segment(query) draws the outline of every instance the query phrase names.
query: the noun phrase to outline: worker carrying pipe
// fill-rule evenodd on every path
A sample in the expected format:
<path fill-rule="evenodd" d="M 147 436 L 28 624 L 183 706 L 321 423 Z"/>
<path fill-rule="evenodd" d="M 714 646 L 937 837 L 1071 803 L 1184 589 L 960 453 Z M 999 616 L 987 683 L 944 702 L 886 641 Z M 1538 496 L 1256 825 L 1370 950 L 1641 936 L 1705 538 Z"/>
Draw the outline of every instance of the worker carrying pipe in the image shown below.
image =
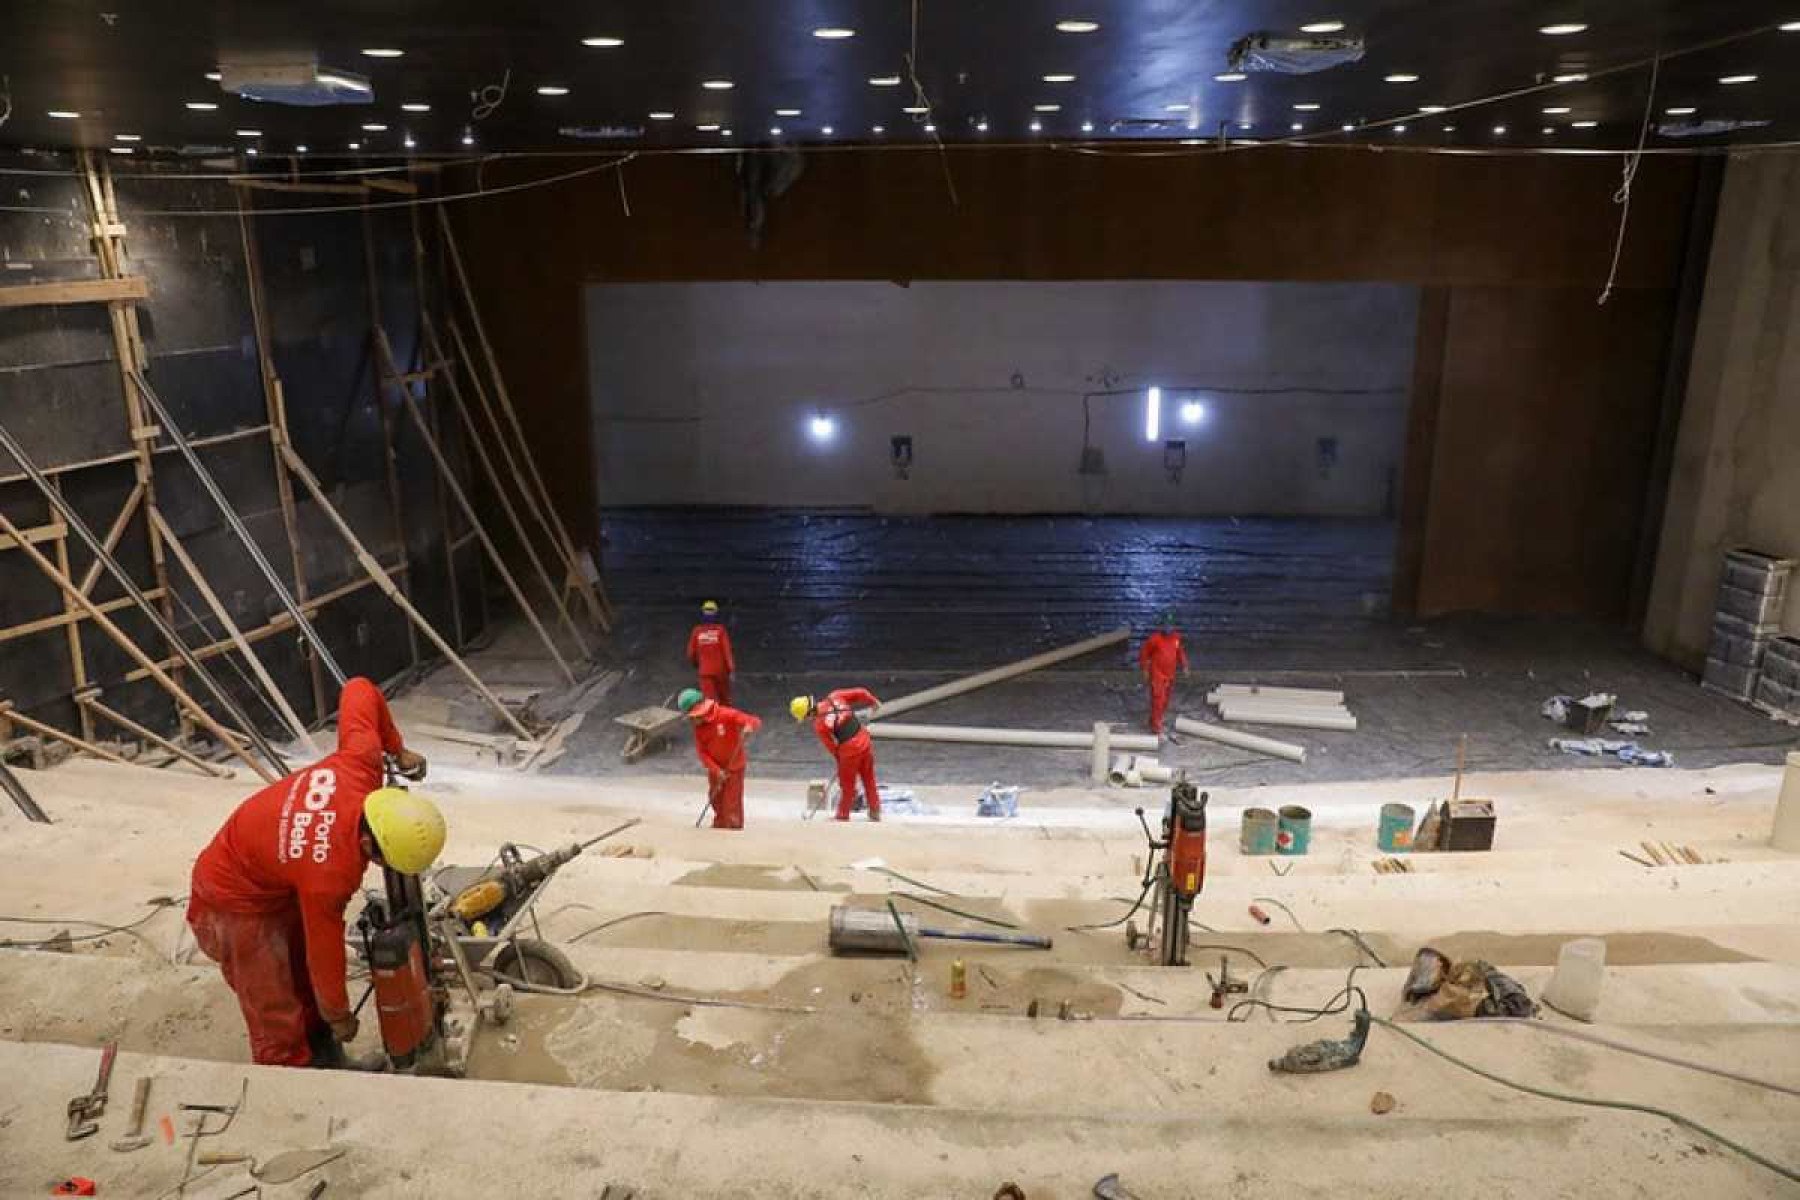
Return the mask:
<path fill-rule="evenodd" d="M 698 673 L 698 688 L 704 698 L 729 705 L 731 701 L 731 682 L 736 668 L 729 634 L 721 622 L 720 609 L 716 601 L 708 600 L 701 605 L 701 621 L 691 629 L 687 645 L 687 657 Z"/>
<path fill-rule="evenodd" d="M 697 756 L 707 769 L 709 782 L 708 801 L 713 813 L 712 827 L 716 829 L 742 829 L 744 784 L 747 765 L 746 736 L 761 728 L 761 719 L 704 696 L 697 688 L 683 690 L 676 704 L 693 725 Z"/>
<path fill-rule="evenodd" d="M 238 997 L 256 1064 L 341 1068 L 347 1064 L 342 1046 L 354 1040 L 359 1025 L 347 996 L 344 911 L 372 862 L 406 874 L 419 874 L 435 860 L 445 841 L 445 821 L 433 802 L 398 787 L 384 787 L 384 754 L 393 756 L 397 772 L 416 781 L 427 772 L 425 757 L 405 747 L 380 690 L 370 679 L 348 679 L 340 695 L 337 751 L 259 791 L 240 804 L 197 859 L 193 868 L 187 918 L 200 949 L 219 964 L 225 980 Z"/>
<path fill-rule="evenodd" d="M 1185 676 L 1189 671 L 1190 665 L 1181 634 L 1177 631 L 1174 614 L 1169 611 L 1162 616 L 1160 630 L 1146 637 L 1140 648 L 1138 662 L 1149 689 L 1150 707 L 1148 727 L 1151 733 L 1160 736 L 1163 732 L 1164 719 L 1176 676 L 1177 665 Z"/>
<path fill-rule="evenodd" d="M 880 700 L 863 687 L 834 690 L 818 701 L 808 696 L 795 696 L 790 703 L 790 711 L 797 722 L 812 716 L 815 735 L 837 764 L 840 796 L 835 819 L 848 822 L 853 807 L 858 781 L 862 783 L 870 821 L 880 822 L 881 817 L 872 741 L 868 728 L 857 710 L 878 709 Z"/>

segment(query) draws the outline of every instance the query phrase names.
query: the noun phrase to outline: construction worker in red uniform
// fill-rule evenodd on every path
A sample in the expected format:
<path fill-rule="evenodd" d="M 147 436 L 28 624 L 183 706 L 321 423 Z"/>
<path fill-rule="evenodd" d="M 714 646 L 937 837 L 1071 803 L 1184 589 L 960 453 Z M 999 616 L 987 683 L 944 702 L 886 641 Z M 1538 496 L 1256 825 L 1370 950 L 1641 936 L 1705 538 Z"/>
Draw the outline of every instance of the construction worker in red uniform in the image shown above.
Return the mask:
<path fill-rule="evenodd" d="M 201 951 L 217 962 L 238 999 L 249 1034 L 254 1061 L 260 1064 L 326 1067 L 346 1065 L 342 1046 L 355 1038 L 359 1026 L 347 996 L 344 910 L 373 861 L 412 875 L 425 870 L 441 850 L 446 832 L 442 815 L 429 800 L 398 788 L 383 787 L 384 755 L 392 755 L 399 773 L 418 780 L 427 770 L 424 757 L 405 748 L 377 685 L 362 677 L 347 681 L 339 699 L 337 752 L 257 792 L 239 805 L 198 858 L 193 869 L 187 917 Z"/>
<path fill-rule="evenodd" d="M 694 728 L 697 756 L 707 769 L 709 778 L 709 800 L 714 816 L 712 827 L 716 829 L 742 829 L 744 780 L 747 767 L 745 736 L 762 728 L 760 719 L 702 695 L 700 691 L 691 688 L 683 691 L 678 699 L 678 708 L 690 719 Z"/>
<path fill-rule="evenodd" d="M 812 716 L 815 735 L 836 761 L 840 791 L 836 820 L 849 821 L 860 778 L 871 821 L 880 822 L 880 805 L 871 735 L 856 710 L 879 708 L 879 699 L 863 687 L 835 690 L 818 701 L 806 696 L 796 696 L 790 703 L 790 711 L 797 722 Z"/>
<path fill-rule="evenodd" d="M 727 705 L 731 703 L 730 687 L 735 665 L 729 634 L 720 622 L 719 607 L 715 601 L 709 600 L 703 603 L 701 621 L 691 630 L 687 646 L 687 657 L 698 673 L 698 687 L 704 697 Z"/>
<path fill-rule="evenodd" d="M 1150 697 L 1149 730 L 1159 736 L 1163 733 L 1164 718 L 1176 676 L 1177 665 L 1185 675 L 1189 669 L 1189 662 L 1181 635 L 1175 630 L 1175 619 L 1173 613 L 1164 613 L 1160 631 L 1151 634 L 1143 641 L 1138 658 L 1139 666 L 1149 687 Z"/>

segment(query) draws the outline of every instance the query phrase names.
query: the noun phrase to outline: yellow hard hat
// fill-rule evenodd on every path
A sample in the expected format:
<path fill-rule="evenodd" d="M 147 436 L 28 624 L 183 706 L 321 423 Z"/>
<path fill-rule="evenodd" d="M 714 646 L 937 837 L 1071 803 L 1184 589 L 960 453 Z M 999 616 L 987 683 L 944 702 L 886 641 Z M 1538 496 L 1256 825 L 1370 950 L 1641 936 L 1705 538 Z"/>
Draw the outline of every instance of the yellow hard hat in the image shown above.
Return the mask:
<path fill-rule="evenodd" d="M 720 611 L 717 602 L 712 600 L 707 600 L 702 604 L 701 609 L 702 613 L 708 615 L 715 615 Z"/>
<path fill-rule="evenodd" d="M 370 793 L 364 802 L 363 815 L 386 864 L 404 874 L 419 874 L 433 863 L 442 849 L 446 835 L 445 820 L 436 805 L 422 796 L 402 788 L 384 787 Z"/>
<path fill-rule="evenodd" d="M 803 721 L 813 709 L 813 701 L 809 696 L 795 696 L 790 702 L 789 709 L 795 721 Z"/>

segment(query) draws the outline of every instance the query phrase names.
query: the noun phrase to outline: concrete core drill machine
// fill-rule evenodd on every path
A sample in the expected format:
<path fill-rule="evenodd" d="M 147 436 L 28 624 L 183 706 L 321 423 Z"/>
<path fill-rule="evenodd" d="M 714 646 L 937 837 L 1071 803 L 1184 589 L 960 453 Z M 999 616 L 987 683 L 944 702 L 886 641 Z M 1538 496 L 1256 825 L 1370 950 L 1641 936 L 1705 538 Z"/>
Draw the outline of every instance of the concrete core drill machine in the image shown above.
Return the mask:
<path fill-rule="evenodd" d="M 1194 902 L 1204 886 L 1206 858 L 1206 806 L 1209 797 L 1184 780 L 1174 784 L 1162 823 L 1160 840 L 1151 833 L 1142 808 L 1136 809 L 1150 852 L 1143 890 L 1150 898 L 1148 928 L 1140 934 L 1133 922 L 1127 922 L 1127 943 L 1133 950 L 1154 947 L 1157 963 L 1166 966 L 1186 965 L 1190 918 Z"/>

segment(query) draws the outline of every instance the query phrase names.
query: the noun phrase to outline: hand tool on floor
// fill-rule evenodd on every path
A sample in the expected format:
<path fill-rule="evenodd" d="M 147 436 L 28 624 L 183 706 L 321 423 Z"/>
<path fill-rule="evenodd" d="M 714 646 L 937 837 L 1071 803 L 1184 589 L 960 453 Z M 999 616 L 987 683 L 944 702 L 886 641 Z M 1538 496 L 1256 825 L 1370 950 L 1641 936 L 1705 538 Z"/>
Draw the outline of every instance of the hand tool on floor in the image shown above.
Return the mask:
<path fill-rule="evenodd" d="M 136 1080 L 133 1100 L 125 1135 L 109 1145 L 113 1151 L 123 1153 L 131 1152 L 147 1146 L 152 1139 L 143 1133 L 143 1125 L 153 1076 L 145 1075 Z"/>
<path fill-rule="evenodd" d="M 1249 987 L 1248 981 L 1231 977 L 1229 973 L 1229 957 L 1221 954 L 1221 968 L 1219 976 L 1216 980 L 1210 973 L 1206 973 L 1206 978 L 1212 990 L 1209 1004 L 1212 1009 L 1221 1009 L 1227 996 L 1235 994 L 1247 994 Z"/>
<path fill-rule="evenodd" d="M 830 911 L 828 945 L 833 953 L 909 954 L 908 939 L 927 938 L 1051 950 L 1052 938 L 1045 936 L 982 931 L 958 931 L 921 927 L 913 915 L 901 913 L 898 926 L 888 911 L 835 906 Z"/>
<path fill-rule="evenodd" d="M 517 900 L 587 849 L 639 824 L 640 820 L 634 818 L 590 839 L 524 860 L 510 843 L 501 848 L 501 867 L 480 881 L 461 890 L 449 904 L 450 913 L 467 923 L 489 916 L 510 900 Z"/>
<path fill-rule="evenodd" d="M 1122 1187 L 1117 1173 L 1111 1173 L 1098 1180 L 1093 1188 L 1093 1195 L 1101 1200 L 1138 1200 L 1135 1194 Z"/>
<path fill-rule="evenodd" d="M 95 1087 L 88 1093 L 69 1100 L 67 1108 L 68 1121 L 66 1139 L 72 1141 L 88 1137 L 98 1131 L 98 1119 L 103 1115 L 107 1100 L 109 1083 L 118 1048 L 117 1043 L 109 1043 L 104 1047 Z"/>
<path fill-rule="evenodd" d="M 347 1149 L 321 1149 L 288 1151 L 277 1154 L 259 1165 L 251 1153 L 211 1151 L 199 1155 L 197 1165 L 212 1166 L 248 1163 L 249 1175 L 260 1183 L 281 1184 L 289 1182 L 343 1157 Z"/>

